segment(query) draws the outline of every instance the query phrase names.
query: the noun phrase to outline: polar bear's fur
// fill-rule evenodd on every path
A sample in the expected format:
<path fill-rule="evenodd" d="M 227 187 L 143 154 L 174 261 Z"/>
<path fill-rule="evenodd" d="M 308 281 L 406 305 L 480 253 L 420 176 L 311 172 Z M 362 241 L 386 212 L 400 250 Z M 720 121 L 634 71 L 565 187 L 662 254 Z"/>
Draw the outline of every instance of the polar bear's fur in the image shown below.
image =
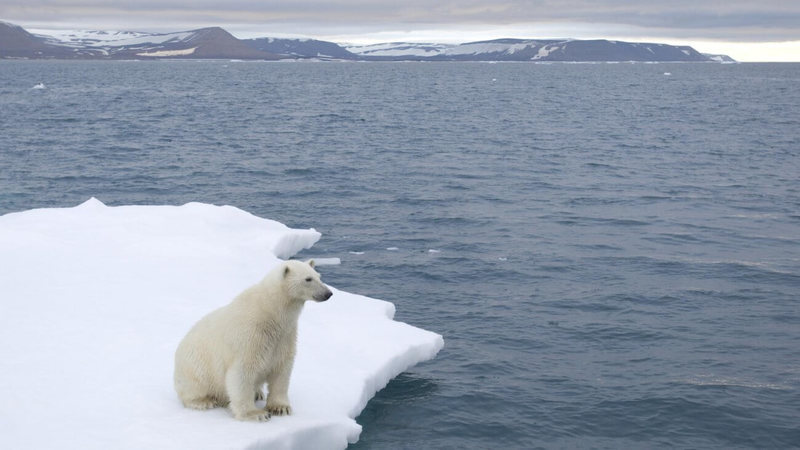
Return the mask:
<path fill-rule="evenodd" d="M 186 407 L 200 409 L 229 405 L 235 417 L 240 420 L 266 421 L 272 414 L 282 415 L 291 413 L 288 395 L 289 380 L 295 355 L 298 317 L 306 300 L 325 301 L 333 294 L 321 281 L 312 261 L 307 262 L 287 261 L 266 275 L 262 281 L 242 292 L 229 304 L 206 315 L 191 329 L 178 346 L 175 356 L 174 384 L 179 397 Z M 256 408 L 255 401 L 263 399 L 262 386 L 267 383 L 266 409 Z"/>

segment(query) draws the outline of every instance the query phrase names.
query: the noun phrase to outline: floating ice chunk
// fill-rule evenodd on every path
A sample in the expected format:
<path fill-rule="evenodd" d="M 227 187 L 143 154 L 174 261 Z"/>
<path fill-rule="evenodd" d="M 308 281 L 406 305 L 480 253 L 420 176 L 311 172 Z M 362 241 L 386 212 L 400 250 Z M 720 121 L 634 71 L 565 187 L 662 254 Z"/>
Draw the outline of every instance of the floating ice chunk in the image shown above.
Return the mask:
<path fill-rule="evenodd" d="M 389 247 L 385 249 L 388 251 L 396 251 L 400 249 L 397 247 Z"/>
<path fill-rule="evenodd" d="M 46 89 L 46 87 L 44 83 L 39 83 L 35 85 L 30 89 Z"/>
<path fill-rule="evenodd" d="M 200 317 L 229 301 L 243 289 L 258 281 L 277 263 L 276 251 L 288 256 L 320 239 L 317 231 L 292 229 L 233 207 L 191 203 L 181 206 L 107 206 L 95 198 L 76 207 L 39 209 L 0 216 L 0 393 L 0 448 L 27 448 L 45 445 L 76 448 L 154 449 L 281 448 L 342 448 L 357 440 L 362 427 L 354 420 L 374 393 L 400 372 L 437 354 L 444 342 L 439 335 L 392 320 L 396 308 L 390 303 L 336 290 L 329 302 L 307 305 L 300 317 L 297 354 L 289 392 L 293 410 L 291 417 L 275 417 L 263 424 L 237 422 L 225 408 L 199 412 L 182 407 L 172 386 L 173 355 L 179 341 Z M 67 410 L 51 405 L 55 397 L 61 405 L 74 405 Z M 55 375 L 58 380 L 56 392 L 49 388 Z"/>
<path fill-rule="evenodd" d="M 436 249 L 429 249 L 428 252 L 433 254 L 436 253 L 441 253 L 441 251 Z"/>
<path fill-rule="evenodd" d="M 690 384 L 700 386 L 731 386 L 758 389 L 781 390 L 791 390 L 792 388 L 788 385 L 748 380 L 743 380 L 735 378 L 731 378 L 721 377 L 709 374 L 703 374 L 692 378 L 680 381 Z"/>
<path fill-rule="evenodd" d="M 320 266 L 336 265 L 340 265 L 341 263 L 341 259 L 337 257 L 330 257 L 328 258 L 313 258 L 315 265 Z"/>
<path fill-rule="evenodd" d="M 670 76 L 673 75 L 669 72 L 664 72 L 663 75 L 666 76 Z"/>
<path fill-rule="evenodd" d="M 347 253 L 354 255 L 362 255 L 366 253 L 362 251 L 361 251 L 350 251 Z"/>

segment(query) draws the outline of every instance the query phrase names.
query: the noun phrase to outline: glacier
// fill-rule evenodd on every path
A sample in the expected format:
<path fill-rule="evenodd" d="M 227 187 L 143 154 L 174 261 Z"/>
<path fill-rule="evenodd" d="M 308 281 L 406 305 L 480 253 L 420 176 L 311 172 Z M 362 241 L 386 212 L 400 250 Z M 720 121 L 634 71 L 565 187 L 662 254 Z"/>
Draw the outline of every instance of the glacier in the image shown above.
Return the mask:
<path fill-rule="evenodd" d="M 114 47 L 118 47 L 151 44 L 163 44 L 171 42 L 186 42 L 195 34 L 190 31 L 167 33 L 152 33 L 129 31 L 66 30 L 54 29 L 40 29 L 32 28 L 28 30 L 35 35 L 53 44 L 80 47 L 85 45 Z"/>
<path fill-rule="evenodd" d="M 378 390 L 403 371 L 435 356 L 443 346 L 443 336 L 393 320 L 395 308 L 391 303 L 337 290 L 327 303 L 307 303 L 300 319 L 297 356 L 290 387 L 293 415 L 259 423 L 237 422 L 225 407 L 202 412 L 183 408 L 172 387 L 173 355 L 179 340 L 202 315 L 230 301 L 239 291 L 261 279 L 272 266 L 313 245 L 322 235 L 314 229 L 295 229 L 230 206 L 190 203 L 180 206 L 107 206 L 93 198 L 76 207 L 37 209 L 0 215 L 0 381 L 0 448 L 166 449 L 183 448 L 304 448 L 339 449 L 357 441 L 362 427 L 354 420 Z"/>

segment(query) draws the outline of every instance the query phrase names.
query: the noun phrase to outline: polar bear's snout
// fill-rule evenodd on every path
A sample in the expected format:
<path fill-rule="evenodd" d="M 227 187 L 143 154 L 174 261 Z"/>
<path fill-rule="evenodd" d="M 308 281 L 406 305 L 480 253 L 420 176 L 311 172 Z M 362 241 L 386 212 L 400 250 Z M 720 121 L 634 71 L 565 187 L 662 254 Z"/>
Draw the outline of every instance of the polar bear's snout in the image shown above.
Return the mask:
<path fill-rule="evenodd" d="M 329 299 L 333 294 L 329 289 L 325 289 L 325 291 L 319 293 L 314 296 L 313 299 L 318 302 L 323 302 Z"/>

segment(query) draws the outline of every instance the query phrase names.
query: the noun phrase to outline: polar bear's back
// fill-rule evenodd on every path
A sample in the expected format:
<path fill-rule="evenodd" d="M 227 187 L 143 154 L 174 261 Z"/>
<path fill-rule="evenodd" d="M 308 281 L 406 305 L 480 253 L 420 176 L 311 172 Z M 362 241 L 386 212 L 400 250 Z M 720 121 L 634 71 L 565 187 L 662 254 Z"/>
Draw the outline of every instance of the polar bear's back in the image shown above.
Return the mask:
<path fill-rule="evenodd" d="M 255 354 L 257 349 L 265 347 L 259 339 L 265 336 L 257 331 L 262 327 L 263 316 L 272 316 L 277 314 L 271 310 L 278 306 L 272 300 L 278 300 L 280 279 L 272 272 L 260 282 L 243 291 L 230 303 L 211 312 L 198 321 L 190 330 L 180 343 L 175 354 L 175 365 L 174 380 L 176 390 L 181 398 L 195 398 L 205 391 L 210 396 L 226 401 L 225 374 L 235 358 Z"/>
<path fill-rule="evenodd" d="M 205 395 L 211 396 L 224 400 L 225 394 L 224 378 L 226 368 L 231 363 L 225 359 L 231 357 L 231 352 L 222 350 L 221 347 L 226 347 L 223 324 L 225 324 L 227 305 L 210 313 L 204 317 L 194 325 L 180 343 L 175 354 L 175 370 L 174 374 L 175 388 L 181 398 L 191 398 L 200 395 L 199 391 L 205 391 Z"/>

